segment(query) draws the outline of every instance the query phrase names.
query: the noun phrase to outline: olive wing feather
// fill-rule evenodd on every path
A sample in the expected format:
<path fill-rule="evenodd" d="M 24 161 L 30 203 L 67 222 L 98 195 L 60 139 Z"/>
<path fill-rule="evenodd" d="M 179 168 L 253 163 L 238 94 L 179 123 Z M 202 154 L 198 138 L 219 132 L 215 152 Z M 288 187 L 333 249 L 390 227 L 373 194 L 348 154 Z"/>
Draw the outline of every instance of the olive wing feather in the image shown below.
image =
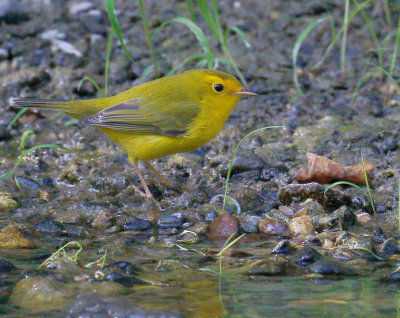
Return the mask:
<path fill-rule="evenodd" d="M 118 131 L 139 134 L 156 134 L 170 136 L 178 136 L 186 133 L 190 124 L 194 120 L 201 110 L 199 106 L 193 103 L 184 102 L 180 103 L 172 102 L 164 105 L 160 105 L 154 102 L 145 102 L 141 99 L 137 98 L 107 108 L 91 116 L 87 116 L 80 121 L 80 124 L 89 125 L 107 128 Z"/>

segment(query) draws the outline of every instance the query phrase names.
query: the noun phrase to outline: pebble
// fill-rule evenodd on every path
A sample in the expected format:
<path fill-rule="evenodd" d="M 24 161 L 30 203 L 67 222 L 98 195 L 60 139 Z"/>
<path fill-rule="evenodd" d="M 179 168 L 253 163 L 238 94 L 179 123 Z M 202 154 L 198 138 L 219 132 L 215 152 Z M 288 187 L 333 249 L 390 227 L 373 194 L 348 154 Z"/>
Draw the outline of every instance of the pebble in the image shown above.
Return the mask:
<path fill-rule="evenodd" d="M 1 1 L 0 2 L 0 21 L 4 20 L 6 23 L 11 24 L 18 24 L 26 21 L 30 19 L 26 11 L 21 2 L 22 1 L 16 0 L 3 0 Z"/>
<path fill-rule="evenodd" d="M 140 270 L 138 267 L 130 262 L 126 261 L 119 261 L 114 263 L 113 263 L 106 266 L 105 268 L 109 268 L 118 269 L 122 271 L 126 274 L 128 275 L 132 275 L 137 274 Z"/>
<path fill-rule="evenodd" d="M 13 199 L 11 194 L 6 192 L 0 192 L 0 208 L 1 210 L 14 209 L 18 207 L 19 206 L 18 202 L 17 202 Z"/>
<path fill-rule="evenodd" d="M 257 226 L 259 222 L 262 218 L 260 216 L 248 214 L 244 214 L 246 215 L 241 215 L 239 221 L 240 219 L 240 228 L 243 232 L 250 233 L 257 233 L 258 231 L 258 226 Z"/>
<path fill-rule="evenodd" d="M 25 228 L 21 225 L 11 224 L 3 228 L 0 232 L 0 248 L 33 248 L 34 244 L 32 240 L 25 234 L 26 232 Z"/>
<path fill-rule="evenodd" d="M 206 212 L 205 217 L 205 221 L 209 223 L 215 219 L 216 217 L 217 219 L 218 213 L 214 210 L 210 210 Z"/>
<path fill-rule="evenodd" d="M 288 228 L 286 224 L 267 218 L 262 218 L 258 223 L 258 228 L 260 232 L 269 235 L 282 235 L 287 232 Z"/>
<path fill-rule="evenodd" d="M 292 261 L 297 264 L 302 266 L 306 266 L 311 264 L 322 258 L 322 255 L 314 249 L 310 247 L 306 247 L 299 249 L 293 256 Z"/>
<path fill-rule="evenodd" d="M 52 41 L 53 45 L 53 49 L 56 51 L 60 50 L 61 51 L 67 54 L 70 54 L 75 56 L 78 58 L 82 57 L 82 53 L 72 44 L 68 42 L 61 40 L 55 39 Z"/>
<path fill-rule="evenodd" d="M 110 318 L 115 317 L 136 318 L 134 317 L 143 318 L 147 317 L 150 318 L 185 318 L 183 314 L 177 312 L 164 309 L 165 310 L 154 310 L 140 307 L 138 304 L 133 302 L 132 298 L 125 296 L 112 297 L 100 296 L 102 295 L 91 293 L 93 294 L 87 294 L 79 295 L 72 301 L 68 305 L 65 309 L 62 316 L 66 318 L 84 317 L 87 318 Z"/>
<path fill-rule="evenodd" d="M 209 234 L 210 237 L 219 239 L 220 238 L 222 239 L 227 238 L 234 233 L 237 233 L 239 229 L 239 223 L 237 218 L 228 213 L 225 213 L 221 214 L 215 219 L 211 222 L 209 229 L 210 229 Z"/>
<path fill-rule="evenodd" d="M 152 225 L 149 221 L 135 218 L 130 218 L 126 220 L 123 226 L 123 229 L 126 231 L 144 231 L 149 229 L 153 226 Z"/>
<path fill-rule="evenodd" d="M 69 10 L 69 14 L 73 16 L 83 12 L 86 12 L 93 8 L 94 8 L 94 4 L 92 2 L 86 1 L 81 1 L 83 2 L 79 2 L 70 6 Z"/>
<path fill-rule="evenodd" d="M 112 226 L 114 220 L 114 216 L 108 210 L 104 209 L 101 209 L 97 214 L 91 225 L 93 228 L 104 229 L 109 227 Z"/>
<path fill-rule="evenodd" d="M 11 262 L 1 259 L 0 260 L 0 274 L 8 273 L 13 271 L 17 269 L 16 268 Z"/>
<path fill-rule="evenodd" d="M 126 287 L 132 287 L 137 284 L 143 284 L 143 281 L 140 280 L 136 278 L 118 273 L 116 272 L 112 272 L 106 276 L 106 279 L 120 284 Z"/>
<path fill-rule="evenodd" d="M 279 275 L 284 273 L 286 264 L 285 263 L 267 259 L 267 260 L 260 262 L 259 261 L 252 265 L 248 272 L 249 275 L 259 275 L 266 276 Z"/>
<path fill-rule="evenodd" d="M 63 235 L 64 231 L 64 226 L 59 222 L 52 220 L 46 220 L 44 221 L 36 224 L 34 227 L 36 231 L 43 235 L 50 235 L 59 236 Z"/>
<path fill-rule="evenodd" d="M 343 274 L 343 270 L 341 266 L 336 262 L 335 262 L 331 260 L 322 259 L 318 260 L 313 263 L 308 267 L 311 272 L 320 274 L 325 275 L 334 275 Z"/>
<path fill-rule="evenodd" d="M 165 212 L 159 216 L 157 223 L 160 228 L 178 228 L 182 226 L 184 222 L 183 214 L 179 213 L 175 213 Z"/>
<path fill-rule="evenodd" d="M 314 225 L 311 216 L 307 215 L 301 215 L 303 216 L 293 218 L 289 223 L 289 229 L 293 236 L 303 235 L 312 234 L 314 231 Z"/>
<path fill-rule="evenodd" d="M 231 176 L 232 175 L 247 171 L 256 170 L 260 170 L 265 166 L 264 162 L 260 159 L 252 157 L 236 156 L 235 157 L 232 164 Z M 223 167 L 222 174 L 225 178 L 226 177 L 228 172 L 230 162 L 229 162 Z"/>
<path fill-rule="evenodd" d="M 271 254 L 283 254 L 285 255 L 290 253 L 292 248 L 291 247 L 290 242 L 287 240 L 282 240 L 278 242 L 276 246 L 272 249 Z"/>
<path fill-rule="evenodd" d="M 62 40 L 66 38 L 66 34 L 65 33 L 55 29 L 51 29 L 53 30 L 48 30 L 44 32 L 40 35 L 43 40 L 47 41 Z"/>

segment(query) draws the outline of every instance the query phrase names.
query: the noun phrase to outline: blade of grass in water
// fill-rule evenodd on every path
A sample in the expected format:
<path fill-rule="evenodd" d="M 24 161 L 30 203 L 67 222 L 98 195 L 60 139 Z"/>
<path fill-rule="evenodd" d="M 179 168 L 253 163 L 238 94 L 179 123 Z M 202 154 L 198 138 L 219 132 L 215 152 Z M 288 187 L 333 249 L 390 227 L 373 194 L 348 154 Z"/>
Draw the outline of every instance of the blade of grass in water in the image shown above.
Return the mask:
<path fill-rule="evenodd" d="M 298 79 L 297 70 L 297 59 L 300 48 L 302 44 L 310 32 L 317 26 L 324 21 L 325 21 L 329 18 L 320 18 L 309 25 L 306 29 L 302 31 L 296 40 L 292 53 L 293 73 L 293 78 L 296 89 L 300 95 L 303 95 Z"/>
<path fill-rule="evenodd" d="M 29 109 L 27 108 L 23 108 L 18 111 L 18 112 L 7 126 L 6 129 L 6 130 L 10 130 L 13 124 Z"/>
<path fill-rule="evenodd" d="M 285 126 L 270 126 L 266 127 L 263 127 L 255 130 L 249 133 L 243 138 L 240 141 L 237 145 L 235 149 L 231 158 L 227 174 L 227 179 L 226 179 L 224 196 L 223 205 L 223 209 L 225 209 L 226 203 L 226 199 L 228 191 L 229 184 L 229 180 L 231 175 L 233 163 L 234 159 L 239 148 L 242 143 L 249 137 L 260 131 L 269 129 L 278 128 L 282 128 Z"/>
<path fill-rule="evenodd" d="M 144 28 L 147 41 L 151 54 L 151 56 L 153 63 L 155 75 L 157 78 L 159 77 L 158 66 L 157 60 L 155 54 L 155 52 L 153 46 L 152 38 L 150 35 L 150 34 L 146 17 L 144 9 L 144 5 L 143 0 L 139 0 L 140 9 L 142 17 L 143 26 Z"/>
<path fill-rule="evenodd" d="M 104 3 L 105 7 L 108 17 L 113 29 L 114 30 L 119 41 L 125 53 L 132 62 L 134 62 L 134 61 L 125 44 L 120 26 L 119 25 L 117 17 L 115 13 L 115 4 L 114 0 L 104 0 Z"/>

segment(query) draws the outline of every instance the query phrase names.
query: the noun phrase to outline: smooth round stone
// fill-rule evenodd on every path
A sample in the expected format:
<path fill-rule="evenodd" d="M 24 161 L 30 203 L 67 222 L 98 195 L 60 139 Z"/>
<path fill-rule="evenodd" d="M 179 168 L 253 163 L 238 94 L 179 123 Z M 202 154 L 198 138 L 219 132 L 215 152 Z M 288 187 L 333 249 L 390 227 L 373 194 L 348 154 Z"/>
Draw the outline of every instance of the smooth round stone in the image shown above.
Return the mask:
<path fill-rule="evenodd" d="M 128 218 L 123 226 L 123 229 L 126 231 L 142 231 L 150 229 L 152 226 L 152 224 L 148 221 L 140 219 L 134 218 L 130 218 L 129 220 Z"/>
<path fill-rule="evenodd" d="M 43 235 L 52 235 L 61 236 L 64 232 L 64 226 L 59 222 L 52 220 L 47 220 L 36 224 L 34 227 L 36 231 Z"/>
<path fill-rule="evenodd" d="M 322 255 L 311 247 L 304 247 L 296 252 L 292 259 L 294 263 L 295 263 L 302 266 L 306 266 L 311 264 L 322 258 Z"/>
<path fill-rule="evenodd" d="M 280 240 L 277 245 L 272 249 L 271 254 L 289 254 L 291 250 L 290 242 L 287 240 Z"/>
<path fill-rule="evenodd" d="M 158 226 L 161 228 L 177 228 L 181 227 L 184 222 L 184 218 L 183 218 L 182 214 L 177 213 L 175 214 L 163 213 L 165 214 L 161 214 L 157 222 Z"/>

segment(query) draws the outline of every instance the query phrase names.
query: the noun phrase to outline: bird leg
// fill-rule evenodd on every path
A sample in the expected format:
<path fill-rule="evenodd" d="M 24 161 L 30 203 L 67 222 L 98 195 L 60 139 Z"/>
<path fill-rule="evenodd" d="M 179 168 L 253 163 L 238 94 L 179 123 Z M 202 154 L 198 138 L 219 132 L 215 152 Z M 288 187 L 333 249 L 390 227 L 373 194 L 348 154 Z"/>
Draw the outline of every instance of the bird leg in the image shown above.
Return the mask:
<path fill-rule="evenodd" d="M 136 191 L 142 196 L 148 198 L 153 198 L 153 196 L 148 187 L 142 175 L 138 166 L 138 160 L 134 160 L 133 162 L 132 160 L 133 166 L 134 168 L 136 173 L 139 178 L 141 184 L 145 192 L 142 191 L 134 185 L 133 186 L 135 190 Z"/>
<path fill-rule="evenodd" d="M 162 175 L 158 172 L 156 168 L 147 161 L 143 161 L 144 163 L 153 173 L 160 181 L 160 182 L 169 187 L 172 187 L 170 182 Z"/>

